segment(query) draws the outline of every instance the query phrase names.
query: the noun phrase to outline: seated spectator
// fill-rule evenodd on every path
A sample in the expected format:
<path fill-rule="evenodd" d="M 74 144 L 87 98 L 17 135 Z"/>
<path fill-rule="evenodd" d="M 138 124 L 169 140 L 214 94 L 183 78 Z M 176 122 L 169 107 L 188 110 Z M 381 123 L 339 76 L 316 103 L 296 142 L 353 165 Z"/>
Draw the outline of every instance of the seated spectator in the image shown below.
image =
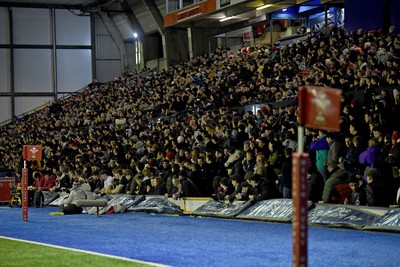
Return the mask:
<path fill-rule="evenodd" d="M 324 203 L 336 203 L 339 201 L 338 200 L 334 198 L 335 192 L 335 187 L 338 185 L 343 184 L 347 184 L 348 177 L 348 173 L 335 162 L 328 162 L 327 167 L 329 178 L 326 180 L 323 192 L 322 199 Z"/>
<path fill-rule="evenodd" d="M 200 193 L 193 183 L 188 179 L 184 176 L 180 175 L 173 175 L 172 178 L 172 182 L 173 186 L 172 190 L 172 194 L 165 194 L 164 197 L 169 198 L 167 197 L 171 197 L 174 199 L 178 199 L 184 197 L 199 197 Z"/>
<path fill-rule="evenodd" d="M 166 193 L 167 192 L 165 183 L 161 177 L 152 177 L 150 183 L 151 184 L 147 186 L 146 190 L 148 195 L 160 195 L 164 196 Z"/>
<path fill-rule="evenodd" d="M 113 183 L 114 177 L 108 175 L 108 171 L 104 170 L 99 173 L 100 178 L 103 182 L 103 186 L 102 187 L 99 191 L 99 193 L 104 194 L 106 194 L 112 191 L 113 189 Z"/>
<path fill-rule="evenodd" d="M 365 187 L 367 203 L 366 205 L 369 206 L 378 206 L 385 207 L 389 206 L 388 192 L 389 192 L 387 187 L 382 181 L 378 173 L 377 169 L 369 168 L 371 169 L 366 170 L 365 177 L 366 175 L 367 184 Z"/>
<path fill-rule="evenodd" d="M 226 177 L 222 177 L 219 181 L 219 185 L 217 188 L 214 199 L 218 201 L 223 201 L 227 200 L 229 201 L 230 196 L 234 191 L 235 189 L 231 183 L 231 181 Z"/>
<path fill-rule="evenodd" d="M 130 185 L 127 189 L 126 193 L 130 195 L 134 195 L 137 189 L 137 181 L 139 180 L 143 180 L 144 175 L 143 172 L 145 165 L 143 162 L 138 162 L 136 166 L 136 172 L 137 172 L 130 183 Z"/>
<path fill-rule="evenodd" d="M 229 198 L 229 202 L 233 202 L 235 199 L 236 194 L 241 193 L 241 183 L 243 179 L 238 175 L 234 175 L 229 178 L 230 182 L 232 185 L 234 189 L 234 191 L 230 194 Z"/>
<path fill-rule="evenodd" d="M 126 178 L 127 182 L 126 186 L 125 187 L 123 192 L 126 194 L 129 194 L 132 183 L 134 181 L 133 176 L 133 174 L 131 170 L 129 169 L 125 169 L 122 174 Z"/>
<path fill-rule="evenodd" d="M 49 190 L 53 188 L 56 182 L 54 175 L 47 171 L 44 171 L 44 175 L 40 175 L 38 172 L 34 174 L 34 177 L 35 181 L 33 186 L 34 186 L 36 190 L 34 194 L 34 207 L 43 207 L 44 205 L 44 200 L 50 197 L 51 197 L 52 193 L 54 193 Z"/>
<path fill-rule="evenodd" d="M 258 201 L 276 198 L 278 198 L 280 194 L 277 188 L 276 184 L 265 178 L 257 174 L 253 174 L 253 175 L 249 177 L 250 184 L 252 187 L 252 195 L 249 196 L 249 199 L 254 203 Z"/>
<path fill-rule="evenodd" d="M 365 183 L 356 176 L 352 175 L 349 179 L 349 185 L 352 191 L 351 198 L 350 202 L 347 204 L 350 204 L 360 206 L 365 206 L 367 202 L 366 199 Z"/>
<path fill-rule="evenodd" d="M 236 193 L 235 197 L 237 200 L 246 201 L 250 199 L 249 197 L 252 192 L 252 188 L 250 184 L 246 181 L 245 181 L 240 184 L 241 191 Z"/>
<path fill-rule="evenodd" d="M 135 175 L 134 180 L 135 178 L 136 189 L 135 187 L 134 194 L 137 195 L 143 195 L 147 194 L 147 189 L 150 184 L 151 178 L 154 176 L 150 169 L 144 169 L 143 171 L 143 175 L 141 176 Z"/>
<path fill-rule="evenodd" d="M 115 179 L 114 180 L 116 183 L 115 187 L 110 191 L 107 193 L 111 194 L 124 193 L 125 191 L 126 185 L 127 187 L 128 182 L 127 178 L 121 173 L 123 173 L 121 169 L 117 168 L 119 169 L 114 170 L 113 173 Z"/>

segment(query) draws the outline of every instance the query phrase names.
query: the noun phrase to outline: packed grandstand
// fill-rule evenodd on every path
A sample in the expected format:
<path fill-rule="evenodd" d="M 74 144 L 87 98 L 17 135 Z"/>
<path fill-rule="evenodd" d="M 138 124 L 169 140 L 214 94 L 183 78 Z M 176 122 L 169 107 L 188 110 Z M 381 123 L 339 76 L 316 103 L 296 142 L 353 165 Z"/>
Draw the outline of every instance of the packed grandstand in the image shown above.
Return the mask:
<path fill-rule="evenodd" d="M 0 155 L 3 169 L 13 172 L 20 178 L 23 165 L 22 146 L 28 144 L 42 145 L 43 149 L 43 161 L 29 163 L 29 185 L 36 194 L 32 194 L 31 205 L 41 206 L 46 199 L 72 192 L 77 186 L 99 195 L 125 194 L 132 195 L 161 195 L 167 198 L 196 197 L 211 197 L 220 201 L 250 200 L 254 202 L 267 199 L 291 198 L 291 153 L 297 150 L 297 95 L 299 86 L 314 85 L 342 89 L 340 133 L 306 128 L 304 147 L 310 158 L 308 195 L 310 201 L 316 202 L 388 207 L 397 203 L 398 180 L 400 163 L 399 153 L 400 103 L 400 35 L 393 26 L 386 32 L 379 30 L 346 32 L 340 28 L 333 27 L 326 34 L 319 32 L 309 33 L 306 40 L 283 45 L 244 47 L 237 51 L 221 48 L 158 72 L 151 70 L 131 70 L 106 83 L 94 81 L 82 90 L 49 106 L 17 118 L 14 122 L 1 126 Z"/>

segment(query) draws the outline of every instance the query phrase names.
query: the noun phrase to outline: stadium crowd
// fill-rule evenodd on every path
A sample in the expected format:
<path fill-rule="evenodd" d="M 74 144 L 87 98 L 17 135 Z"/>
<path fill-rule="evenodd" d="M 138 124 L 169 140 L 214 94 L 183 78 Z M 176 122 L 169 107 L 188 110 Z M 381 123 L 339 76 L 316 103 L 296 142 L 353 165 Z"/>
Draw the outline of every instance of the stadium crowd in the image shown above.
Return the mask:
<path fill-rule="evenodd" d="M 176 198 L 188 196 L 212 196 L 220 201 L 249 200 L 254 201 L 291 196 L 292 164 L 291 154 L 297 150 L 297 95 L 299 86 L 315 85 L 342 89 L 341 116 L 341 131 L 336 133 L 306 128 L 304 146 L 310 157 L 308 194 L 310 200 L 316 202 L 379 206 L 395 204 L 400 164 L 398 131 L 400 127 L 400 35 L 393 26 L 386 32 L 379 30 L 346 32 L 333 26 L 328 34 L 312 33 L 307 40 L 284 45 L 245 47 L 238 51 L 222 48 L 159 72 L 132 70 L 107 83 L 92 82 L 83 90 L 42 109 L 1 127 L 0 156 L 3 167 L 14 171 L 20 176 L 22 166 L 21 147 L 26 144 L 43 145 L 43 161 L 30 163 L 30 184 L 38 192 L 49 194 L 65 191 L 72 187 L 73 182 L 90 185 L 86 190 L 102 194 L 153 194 Z M 255 104 L 261 107 L 254 112 L 244 108 Z"/>

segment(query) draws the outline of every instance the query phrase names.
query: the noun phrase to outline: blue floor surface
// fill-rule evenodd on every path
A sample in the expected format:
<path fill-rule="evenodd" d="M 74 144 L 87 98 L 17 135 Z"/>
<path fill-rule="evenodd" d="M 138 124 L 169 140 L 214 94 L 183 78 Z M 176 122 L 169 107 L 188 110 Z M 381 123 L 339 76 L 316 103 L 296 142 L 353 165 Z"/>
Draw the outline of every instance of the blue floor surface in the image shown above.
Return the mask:
<path fill-rule="evenodd" d="M 288 224 L 279 224 L 251 221 L 228 220 L 182 216 L 171 216 L 160 214 L 149 214 L 131 213 L 103 215 L 98 218 L 92 215 L 50 216 L 50 212 L 58 210 L 54 208 L 29 208 L 29 222 L 22 222 L 20 208 L 0 207 L 0 235 L 15 238 L 50 244 L 152 262 L 175 266 L 292 266 L 292 226 Z M 371 232 L 352 230 L 309 227 L 308 260 L 309 266 L 386 266 L 400 266 L 400 234 Z"/>

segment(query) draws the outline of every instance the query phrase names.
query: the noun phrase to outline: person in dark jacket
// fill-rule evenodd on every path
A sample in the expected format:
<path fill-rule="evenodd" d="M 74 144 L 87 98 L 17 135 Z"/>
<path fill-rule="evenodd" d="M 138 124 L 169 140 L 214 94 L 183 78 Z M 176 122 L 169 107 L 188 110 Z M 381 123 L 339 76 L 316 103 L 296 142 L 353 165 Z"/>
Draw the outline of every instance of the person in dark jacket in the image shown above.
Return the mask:
<path fill-rule="evenodd" d="M 233 192 L 234 194 L 235 189 L 232 184 L 229 178 L 225 177 L 222 177 L 219 182 L 219 185 L 217 189 L 215 200 L 222 201 L 226 200 L 230 200 L 230 197 Z"/>
<path fill-rule="evenodd" d="M 165 194 L 164 196 L 167 197 L 171 197 L 174 199 L 178 199 L 184 197 L 198 197 L 201 195 L 199 191 L 195 185 L 186 177 L 181 175 L 173 175 L 172 178 L 172 182 L 173 186 L 172 191 L 172 195 Z"/>
<path fill-rule="evenodd" d="M 313 165 L 309 167 L 308 175 L 308 199 L 313 202 L 318 203 L 321 199 L 322 201 L 322 195 L 324 188 L 324 183 L 325 185 L 324 179 L 321 173 L 317 170 L 316 166 Z"/>
<path fill-rule="evenodd" d="M 257 174 L 252 174 L 254 175 L 250 176 L 248 180 L 249 180 L 252 187 L 252 195 L 249 196 L 249 199 L 254 203 L 258 201 L 276 198 L 280 197 L 279 196 L 279 192 L 277 186 L 269 180 Z"/>
<path fill-rule="evenodd" d="M 367 168 L 365 175 L 367 180 L 367 184 L 365 188 L 367 201 L 367 206 L 374 206 L 387 207 L 389 204 L 388 193 L 389 191 L 387 187 L 381 180 L 378 174 L 378 170 L 373 168 L 369 168 L 368 170 Z"/>
<path fill-rule="evenodd" d="M 288 147 L 287 146 L 284 150 L 284 154 L 285 158 L 283 161 L 282 166 L 283 187 L 282 193 L 284 198 L 291 198 L 292 196 L 292 149 Z"/>
<path fill-rule="evenodd" d="M 349 185 L 352 190 L 352 193 L 351 198 L 349 204 L 360 206 L 365 206 L 367 201 L 366 198 L 365 184 L 362 179 L 360 180 L 357 176 L 353 175 L 349 178 Z"/>
<path fill-rule="evenodd" d="M 154 195 L 165 195 L 167 191 L 166 188 L 166 186 L 162 177 L 158 176 L 160 177 L 152 177 L 150 182 L 151 184 L 147 186 L 146 190 L 147 192 L 147 194 Z"/>

